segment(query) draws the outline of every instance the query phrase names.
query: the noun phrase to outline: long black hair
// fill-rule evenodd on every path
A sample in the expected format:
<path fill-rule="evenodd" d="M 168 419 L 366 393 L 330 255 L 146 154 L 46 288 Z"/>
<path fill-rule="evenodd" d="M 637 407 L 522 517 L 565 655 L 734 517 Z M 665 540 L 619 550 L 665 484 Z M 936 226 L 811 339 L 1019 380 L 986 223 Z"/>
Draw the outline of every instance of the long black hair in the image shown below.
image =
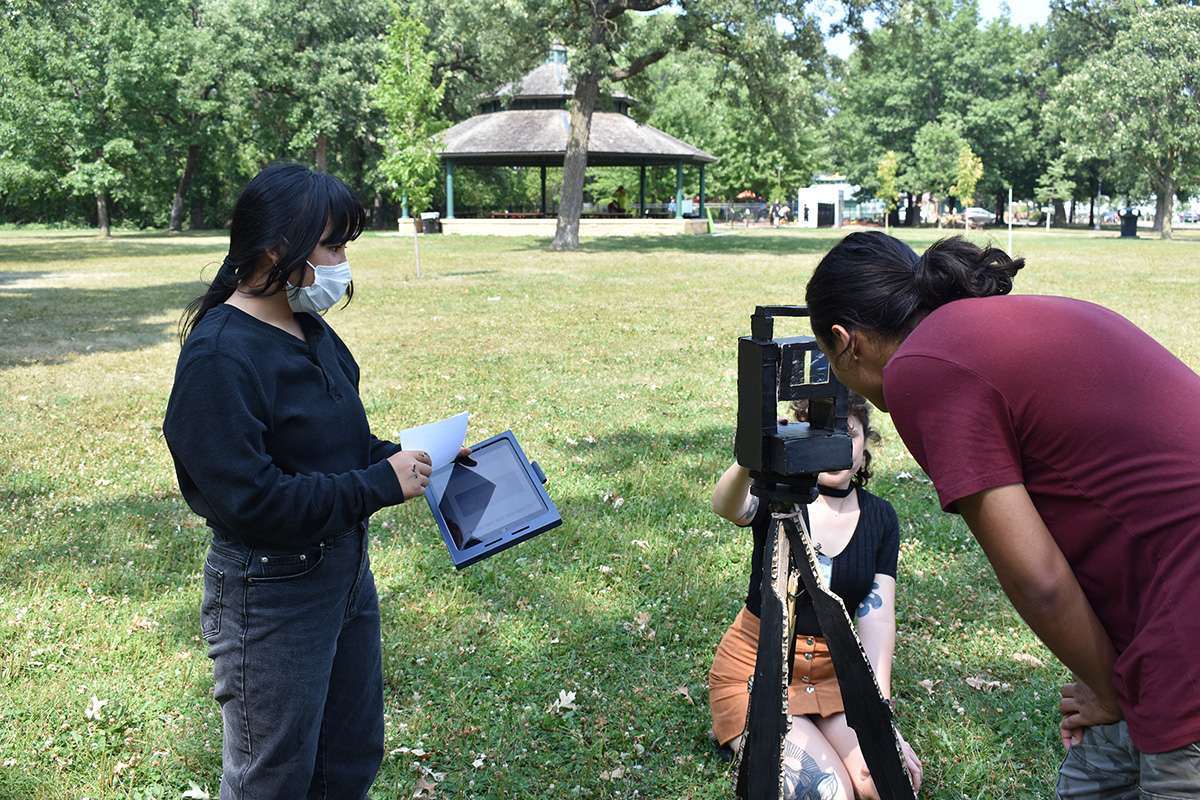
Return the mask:
<path fill-rule="evenodd" d="M 331 175 L 315 172 L 299 164 L 279 161 L 266 167 L 242 189 L 231 218 L 229 250 L 208 289 L 187 306 L 179 328 L 182 343 L 209 310 L 227 300 L 242 282 L 252 277 L 262 257 L 271 249 L 279 254 L 264 283 L 252 291 L 256 294 L 269 295 L 286 289 L 288 282 L 299 286 L 308 256 L 318 244 L 343 244 L 357 238 L 365 227 L 365 209 L 346 184 Z M 353 293 L 352 284 L 347 291 L 347 303 Z M 322 239 L 327 226 L 331 233 Z"/>
<path fill-rule="evenodd" d="M 812 327 L 817 338 L 829 341 L 833 325 L 875 333 L 889 340 L 903 340 L 926 314 L 955 299 L 1008 294 L 1012 289 L 1012 278 L 1024 265 L 1024 259 L 1014 259 L 998 248 L 977 246 L 959 236 L 943 239 L 932 245 L 920 257 L 906 243 L 876 230 L 849 234 L 824 256 L 807 284 L 806 301 Z"/>

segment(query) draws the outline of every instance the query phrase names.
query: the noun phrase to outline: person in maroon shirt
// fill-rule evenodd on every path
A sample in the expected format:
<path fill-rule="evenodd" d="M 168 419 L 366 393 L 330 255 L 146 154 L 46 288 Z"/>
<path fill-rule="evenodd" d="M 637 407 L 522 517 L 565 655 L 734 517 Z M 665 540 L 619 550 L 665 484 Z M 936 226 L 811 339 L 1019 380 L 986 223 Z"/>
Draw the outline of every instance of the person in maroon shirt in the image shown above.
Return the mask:
<path fill-rule="evenodd" d="M 894 237 L 868 232 L 850 234 L 824 257 L 807 285 L 807 304 L 815 336 L 839 379 L 891 415 L 898 432 L 936 487 L 943 510 L 960 513 L 979 542 L 1016 610 L 1075 677 L 1063 690 L 1061 730 L 1068 753 L 1059 772 L 1059 798 L 1131 797 L 1200 798 L 1200 663 L 1189 652 L 1199 642 L 1200 568 L 1200 376 L 1125 318 L 1099 306 L 1069 298 L 1010 296 L 1012 280 L 1025 263 L 991 247 L 980 248 L 958 237 L 939 241 L 920 256 Z"/>

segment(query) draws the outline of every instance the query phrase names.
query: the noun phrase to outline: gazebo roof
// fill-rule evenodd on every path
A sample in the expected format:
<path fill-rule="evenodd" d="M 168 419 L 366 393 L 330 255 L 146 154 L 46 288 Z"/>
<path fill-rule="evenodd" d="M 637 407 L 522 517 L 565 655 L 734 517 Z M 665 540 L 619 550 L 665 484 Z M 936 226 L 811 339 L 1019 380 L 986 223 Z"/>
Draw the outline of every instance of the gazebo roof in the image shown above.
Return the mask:
<path fill-rule="evenodd" d="M 553 61 L 548 61 L 527 74 L 518 81 L 505 84 L 486 96 L 486 99 L 503 99 L 511 96 L 516 99 L 527 100 L 558 99 L 569 100 L 573 94 L 573 89 L 569 85 L 571 77 L 567 64 Z M 636 104 L 636 100 L 623 92 L 615 89 L 607 93 L 613 98 Z"/>
<path fill-rule="evenodd" d="M 504 85 L 484 99 L 483 107 L 495 109 L 458 123 L 442 134 L 442 159 L 456 164 L 506 166 L 563 166 L 569 129 L 569 102 L 573 93 L 566 48 L 557 44 L 552 46 L 548 60 L 516 82 Z M 588 166 L 628 166 L 686 164 L 700 165 L 717 162 L 717 158 L 651 126 L 640 124 L 620 111 L 637 101 L 615 89 L 610 94 L 617 111 L 593 111 L 588 148 Z M 505 98 L 511 98 L 513 107 L 498 111 Z"/>
<path fill-rule="evenodd" d="M 564 162 L 569 126 L 569 112 L 562 109 L 525 109 L 501 111 L 478 115 L 455 125 L 443 133 L 441 157 L 456 164 L 509 166 L 561 166 Z M 588 149 L 588 166 L 668 165 L 679 162 L 696 165 L 714 163 L 717 158 L 651 126 L 640 124 L 624 114 L 598 111 L 593 114 Z M 538 70 L 563 65 L 546 64 Z"/>

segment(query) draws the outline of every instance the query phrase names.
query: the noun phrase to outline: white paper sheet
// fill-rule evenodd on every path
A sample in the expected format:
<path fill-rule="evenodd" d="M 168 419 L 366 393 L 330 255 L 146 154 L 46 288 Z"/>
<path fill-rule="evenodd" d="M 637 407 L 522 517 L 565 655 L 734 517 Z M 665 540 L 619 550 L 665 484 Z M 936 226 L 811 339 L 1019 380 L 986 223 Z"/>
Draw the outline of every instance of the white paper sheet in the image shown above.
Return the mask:
<path fill-rule="evenodd" d="M 423 450 L 431 456 L 432 468 L 436 470 L 452 462 L 465 442 L 465 437 L 468 425 L 469 412 L 463 412 L 446 419 L 413 427 L 400 432 L 399 441 L 404 450 Z"/>

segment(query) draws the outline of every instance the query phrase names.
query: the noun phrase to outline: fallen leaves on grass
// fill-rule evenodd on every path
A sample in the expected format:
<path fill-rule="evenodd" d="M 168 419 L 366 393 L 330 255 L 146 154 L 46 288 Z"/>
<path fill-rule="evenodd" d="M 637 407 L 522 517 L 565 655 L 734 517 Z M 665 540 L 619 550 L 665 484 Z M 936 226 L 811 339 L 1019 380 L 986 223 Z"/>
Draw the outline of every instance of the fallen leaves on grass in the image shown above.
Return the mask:
<path fill-rule="evenodd" d="M 437 796 L 435 791 L 438 783 L 434 781 L 427 780 L 426 776 L 418 776 L 417 786 L 412 798 L 433 798 Z"/>
<path fill-rule="evenodd" d="M 612 490 L 605 492 L 602 499 L 604 503 L 613 506 L 615 509 L 620 507 L 625 503 L 624 498 L 618 495 L 614 492 Z"/>
<path fill-rule="evenodd" d="M 1003 684 L 999 681 L 989 681 L 983 678 L 973 677 L 967 677 L 965 681 L 967 685 L 976 690 L 988 693 L 996 689 L 1003 688 L 1007 688 L 1008 684 Z"/>
<path fill-rule="evenodd" d="M 680 695 L 691 705 L 695 706 L 695 702 L 691 696 L 686 686 L 680 686 L 672 692 L 672 695 Z"/>
<path fill-rule="evenodd" d="M 601 771 L 600 776 L 601 780 L 608 781 L 618 780 L 624 776 L 625 770 L 624 766 L 619 766 L 610 771 Z"/>
<path fill-rule="evenodd" d="M 85 710 L 85 716 L 89 719 L 99 721 L 103 718 L 102 709 L 110 701 L 106 700 L 100 700 L 93 694 Z"/>
<path fill-rule="evenodd" d="M 633 621 L 624 623 L 625 629 L 631 634 L 639 638 L 649 641 L 653 641 L 656 635 L 655 630 L 648 626 L 652 618 L 649 612 L 643 611 L 636 614 Z"/>
<path fill-rule="evenodd" d="M 194 782 L 189 780 L 189 789 L 181 794 L 183 799 L 190 800 L 210 800 L 210 794 Z"/>
<path fill-rule="evenodd" d="M 576 710 L 575 702 L 576 694 L 574 691 L 560 690 L 558 698 L 549 706 L 547 713 L 552 714 L 568 711 Z"/>
<path fill-rule="evenodd" d="M 410 748 L 406 746 L 402 746 L 394 749 L 389 752 L 393 755 L 400 754 L 408 754 L 420 758 L 425 758 L 432 754 L 422 748 L 423 747 Z"/>

